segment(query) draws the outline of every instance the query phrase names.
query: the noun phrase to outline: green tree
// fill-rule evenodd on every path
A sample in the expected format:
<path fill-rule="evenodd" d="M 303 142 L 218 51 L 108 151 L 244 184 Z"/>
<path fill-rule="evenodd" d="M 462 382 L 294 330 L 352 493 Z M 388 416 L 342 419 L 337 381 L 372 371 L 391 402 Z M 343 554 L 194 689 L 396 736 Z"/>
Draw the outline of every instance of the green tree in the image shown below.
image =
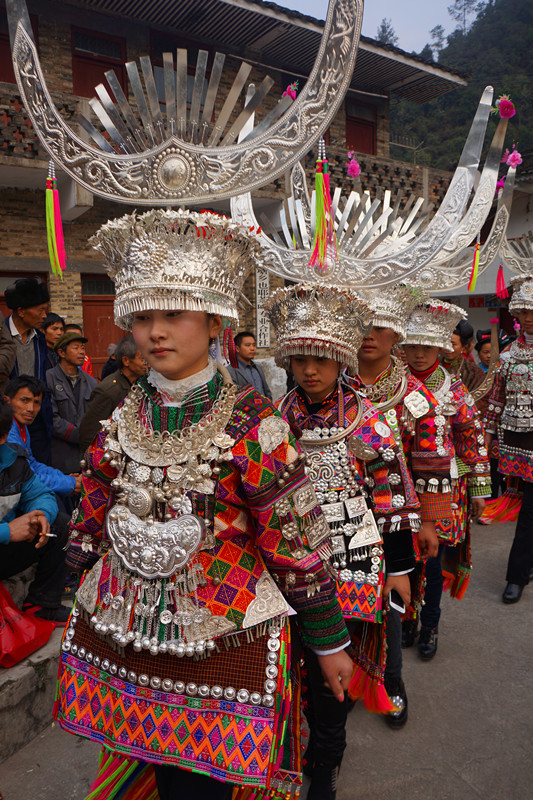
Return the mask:
<path fill-rule="evenodd" d="M 486 3 L 478 0 L 454 0 L 453 4 L 447 8 L 449 14 L 455 21 L 459 22 L 462 28 L 463 35 L 465 35 L 467 31 L 467 20 L 469 16 L 475 13 L 479 13 L 485 7 Z"/>
<path fill-rule="evenodd" d="M 390 19 L 383 18 L 377 29 L 376 40 L 384 44 L 397 45 L 398 41 L 398 37 L 395 32 L 394 28 Z"/>
<path fill-rule="evenodd" d="M 444 46 L 445 42 L 445 34 L 444 27 L 439 24 L 432 28 L 429 33 L 432 41 L 431 46 L 433 53 L 434 59 L 438 61 L 440 53 Z"/>
<path fill-rule="evenodd" d="M 516 116 L 510 120 L 505 146 L 511 147 L 514 141 L 522 154 L 533 148 L 533 4 L 530 0 L 493 0 L 481 7 L 465 35 L 460 27 L 447 36 L 447 42 L 439 54 L 439 62 L 443 68 L 464 75 L 468 82 L 467 86 L 458 88 L 422 105 L 404 100 L 391 101 L 391 139 L 397 132 L 424 143 L 424 151 L 433 167 L 449 170 L 454 170 L 484 86 L 494 86 L 494 100 L 504 94 L 509 94 L 516 107 Z M 487 143 L 494 132 L 499 117 L 496 113 L 489 121 Z M 397 150 L 396 157 L 405 158 L 405 151 Z"/>

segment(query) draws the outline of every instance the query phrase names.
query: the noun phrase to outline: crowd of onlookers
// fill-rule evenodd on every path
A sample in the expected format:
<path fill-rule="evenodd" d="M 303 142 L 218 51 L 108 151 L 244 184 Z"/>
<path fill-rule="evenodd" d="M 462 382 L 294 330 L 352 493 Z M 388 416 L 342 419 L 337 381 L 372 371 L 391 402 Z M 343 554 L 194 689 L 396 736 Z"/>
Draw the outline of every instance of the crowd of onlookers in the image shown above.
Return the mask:
<path fill-rule="evenodd" d="M 46 284 L 35 277 L 19 278 L 5 290 L 5 300 L 11 313 L 5 320 L 0 319 L 0 412 L 0 544 L 4 544 L 0 568 L 0 579 L 5 579 L 37 562 L 37 570 L 24 606 L 37 615 L 64 625 L 69 611 L 61 602 L 63 596 L 75 590 L 76 576 L 65 576 L 64 549 L 67 543 L 69 520 L 77 504 L 81 486 L 80 461 L 100 429 L 102 420 L 107 419 L 128 393 L 131 386 L 146 370 L 146 365 L 131 334 L 108 346 L 108 358 L 98 382 L 85 346 L 89 342 L 80 325 L 65 322 L 58 314 L 48 313 L 49 297 Z M 471 391 L 482 382 L 490 360 L 490 331 L 478 331 L 476 342 L 470 324 L 463 321 L 453 336 L 453 349 L 446 364 L 458 373 Z M 237 385 L 252 384 L 262 395 L 272 397 L 263 369 L 255 360 L 256 342 L 253 332 L 244 331 L 235 336 L 235 357 L 228 371 Z M 477 349 L 479 364 L 472 357 L 473 348 Z M 500 338 L 499 349 L 508 342 Z"/>
<path fill-rule="evenodd" d="M 63 596 L 75 590 L 76 577 L 66 575 L 64 552 L 68 539 L 69 520 L 77 504 L 81 487 L 80 460 L 100 428 L 100 421 L 108 417 L 127 394 L 131 386 L 146 370 L 146 365 L 130 334 L 109 347 L 100 382 L 96 379 L 86 345 L 88 341 L 79 325 L 65 322 L 58 314 L 48 313 L 49 295 L 45 282 L 32 277 L 18 279 L 4 290 L 5 301 L 11 312 L 0 324 L 0 459 L 0 544 L 4 545 L 0 562 L 0 579 L 5 579 L 35 564 L 37 569 L 24 604 L 24 610 L 63 625 L 68 617 L 68 608 L 61 603 Z"/>

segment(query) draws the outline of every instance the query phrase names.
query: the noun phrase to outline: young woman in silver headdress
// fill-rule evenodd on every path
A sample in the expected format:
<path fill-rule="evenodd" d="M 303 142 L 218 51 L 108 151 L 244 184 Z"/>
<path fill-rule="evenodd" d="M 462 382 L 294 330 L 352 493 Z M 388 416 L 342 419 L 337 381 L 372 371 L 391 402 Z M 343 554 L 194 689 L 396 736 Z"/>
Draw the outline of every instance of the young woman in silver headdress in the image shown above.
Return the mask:
<path fill-rule="evenodd" d="M 403 469 L 395 439 L 383 416 L 343 379 L 343 367 L 357 371 L 357 351 L 371 319 L 369 307 L 345 289 L 300 285 L 275 291 L 265 306 L 276 332 L 275 358 L 279 366 L 291 370 L 297 385 L 278 405 L 308 456 L 309 474 L 331 529 L 331 566 L 337 578 L 337 593 L 351 637 L 354 675 L 349 692 L 353 699 L 361 697 L 370 710 L 386 713 L 396 710 L 383 688 L 385 656 L 385 618 L 391 591 L 398 602 L 410 603 L 409 571 L 415 566 L 411 531 L 420 529 L 419 504 L 409 473 Z M 341 705 L 323 683 L 315 654 L 306 647 L 307 692 L 307 715 L 311 734 L 306 756 L 306 770 L 312 778 L 307 800 L 333 800 L 346 741 L 347 700 Z"/>
<path fill-rule="evenodd" d="M 523 498 L 507 566 L 507 584 L 502 597 L 504 603 L 511 604 L 518 602 L 521 598 L 524 586 L 531 580 L 533 564 L 533 533 L 531 522 L 533 511 L 533 275 L 523 275 L 512 280 L 514 290 L 508 310 L 519 318 L 521 332 L 519 338 L 503 351 L 485 419 L 490 448 L 492 436 L 498 434 L 499 446 L 499 471 L 507 476 L 522 479 Z"/>
<path fill-rule="evenodd" d="M 367 299 L 373 310 L 373 327 L 364 339 L 358 354 L 359 370 L 353 380 L 356 388 L 376 405 L 385 416 L 405 457 L 405 468 L 411 473 L 421 507 L 422 526 L 413 542 L 422 560 L 437 554 L 438 546 L 435 523 L 443 515 L 451 515 L 450 488 L 450 453 L 443 441 L 445 422 L 436 412 L 436 401 L 424 385 L 406 370 L 402 362 L 393 354 L 393 350 L 404 335 L 407 317 L 424 294 L 405 285 L 398 285 L 372 293 Z M 385 685 L 389 694 L 398 699 L 399 709 L 385 718 L 391 727 L 397 729 L 405 726 L 408 716 L 408 699 L 402 675 L 402 638 L 404 646 L 412 645 L 421 588 L 419 580 L 403 633 L 400 615 L 393 609 L 388 620 L 387 635 L 388 652 Z"/>
<path fill-rule="evenodd" d="M 127 797 L 131 781 L 146 781 L 145 797 L 156 793 L 150 764 L 154 764 L 159 798 L 230 798 L 236 784 L 260 797 L 279 798 L 297 793 L 299 785 L 299 703 L 292 677 L 293 662 L 288 602 L 298 612 L 303 641 L 315 651 L 324 679 L 341 702 L 351 676 L 351 661 L 343 650 L 349 639 L 325 562 L 329 529 L 305 472 L 303 458 L 287 424 L 267 400 L 250 387 L 236 387 L 209 355 L 209 345 L 222 328 L 222 315 L 237 319 L 236 303 L 249 268 L 261 256 L 253 236 L 227 220 L 208 213 L 154 211 L 109 222 L 95 237 L 116 286 L 115 321 L 131 331 L 150 368 L 98 435 L 87 453 L 80 507 L 72 529 L 68 565 L 86 571 L 64 636 L 56 715 L 63 728 L 102 743 L 106 749 L 91 797 Z M 108 794 L 110 775 L 117 784 L 116 794 Z"/>
<path fill-rule="evenodd" d="M 441 614 L 440 601 L 446 577 L 451 596 L 462 599 L 467 589 L 471 571 L 470 554 L 470 520 L 480 518 L 491 490 L 490 467 L 482 423 L 472 395 L 459 377 L 446 371 L 439 361 L 439 356 L 448 347 L 453 332 L 464 315 L 462 309 L 440 300 L 429 299 L 415 308 L 407 320 L 406 333 L 402 346 L 411 372 L 430 390 L 438 404 L 436 411 L 447 421 L 445 435 L 452 451 L 452 514 L 448 517 L 442 516 L 436 524 L 440 542 L 438 555 L 426 561 L 425 570 L 426 585 L 423 606 L 420 613 L 421 626 L 418 644 L 419 655 L 426 661 L 436 656 L 438 641 L 438 627 Z"/>

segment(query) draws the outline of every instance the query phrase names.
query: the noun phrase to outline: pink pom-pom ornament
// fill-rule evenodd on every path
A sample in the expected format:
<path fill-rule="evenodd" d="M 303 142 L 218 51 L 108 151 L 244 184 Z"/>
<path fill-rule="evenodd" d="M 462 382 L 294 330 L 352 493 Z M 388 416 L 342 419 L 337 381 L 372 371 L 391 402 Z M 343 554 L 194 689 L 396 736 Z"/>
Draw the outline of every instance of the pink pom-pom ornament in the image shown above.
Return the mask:
<path fill-rule="evenodd" d="M 516 115 L 516 110 L 514 105 L 507 95 L 503 95 L 496 103 L 497 108 L 499 112 L 501 118 L 505 119 L 509 119 Z"/>
<path fill-rule="evenodd" d="M 359 164 L 355 158 L 353 150 L 347 153 L 349 160 L 345 164 L 347 171 L 347 173 L 350 177 L 355 178 L 359 176 L 361 172 L 361 169 Z"/>

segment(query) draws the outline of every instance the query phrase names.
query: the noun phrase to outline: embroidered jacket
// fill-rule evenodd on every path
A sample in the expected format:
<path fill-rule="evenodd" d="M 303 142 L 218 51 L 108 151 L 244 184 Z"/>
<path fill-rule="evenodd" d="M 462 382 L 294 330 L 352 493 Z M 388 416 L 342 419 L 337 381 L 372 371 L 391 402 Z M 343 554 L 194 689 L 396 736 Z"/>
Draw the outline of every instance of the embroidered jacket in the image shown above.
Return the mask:
<path fill-rule="evenodd" d="M 334 587 L 318 548 L 329 538 L 329 530 L 305 471 L 298 446 L 288 428 L 282 428 L 274 439 L 275 447 L 266 444 L 268 418 L 279 416 L 270 402 L 249 387 L 239 391 L 232 415 L 226 430 L 236 441 L 231 450 L 232 460 L 224 463 L 218 476 L 214 496 L 208 500 L 204 494 L 189 493 L 194 513 L 204 518 L 214 535 L 213 546 L 200 552 L 199 557 L 207 582 L 196 589 L 199 603 L 217 617 L 226 620 L 228 632 L 245 628 L 288 610 L 275 581 L 285 591 L 291 606 L 301 614 L 304 639 L 312 647 L 322 650 L 337 646 L 345 634 L 334 597 Z M 115 501 L 112 483 L 117 470 L 103 459 L 106 435 L 101 431 L 88 453 L 88 462 L 82 478 L 82 491 L 77 520 L 73 524 L 67 563 L 75 569 L 89 569 L 103 554 L 105 575 L 110 547 L 106 514 Z M 154 404 L 154 417 L 170 430 L 194 422 L 199 413 L 192 396 L 189 404 L 177 409 Z M 267 609 L 257 595 L 257 582 L 265 574 L 274 576 L 268 581 L 271 605 Z M 157 392 L 145 381 L 140 383 L 151 399 L 157 401 Z M 209 402 L 201 411 L 205 415 L 209 409 Z M 285 534 L 292 525 L 290 538 Z M 255 607 L 264 609 L 259 615 Z M 294 526 L 298 535 L 291 534 Z M 287 581 L 289 572 L 294 577 Z"/>
<path fill-rule="evenodd" d="M 383 577 L 374 558 L 382 552 L 380 540 L 369 538 L 373 546 L 365 548 L 364 528 L 368 523 L 360 509 L 350 513 L 354 497 L 364 498 L 375 518 L 382 538 L 387 573 L 405 572 L 415 567 L 411 532 L 420 528 L 419 503 L 410 475 L 402 468 L 398 446 L 384 418 L 369 401 L 356 395 L 352 388 L 341 385 L 319 404 L 310 404 L 299 386 L 277 405 L 299 437 L 303 431 L 314 432 L 299 441 L 308 452 L 309 474 L 332 530 L 333 565 L 338 572 L 337 589 L 344 618 L 380 619 Z M 350 431 L 347 436 L 335 442 L 337 435 L 342 429 Z M 328 433 L 333 435 L 334 443 L 328 446 Z M 355 563 L 351 563 L 351 554 L 356 556 Z"/>
<path fill-rule="evenodd" d="M 406 460 L 407 468 L 411 473 L 420 502 L 422 520 L 435 521 L 444 516 L 451 517 L 451 501 L 450 497 L 451 483 L 451 455 L 445 441 L 445 420 L 436 413 L 436 400 L 425 386 L 408 371 L 392 389 L 386 390 L 374 402 L 381 409 L 399 444 L 401 443 Z M 393 374 L 393 362 L 375 381 L 374 386 L 384 383 Z M 365 395 L 365 387 L 359 376 L 351 379 L 354 385 L 361 393 Z M 391 400 L 395 405 L 389 407 Z"/>
<path fill-rule="evenodd" d="M 488 497 L 491 492 L 490 468 L 483 427 L 478 410 L 470 393 L 464 383 L 455 375 L 451 375 L 437 362 L 433 371 L 425 380 L 425 384 L 432 393 L 439 404 L 437 410 L 447 419 L 446 444 L 452 454 L 452 478 L 466 481 L 468 497 Z M 454 490 L 452 514 L 451 519 L 442 518 L 437 523 L 437 530 L 441 538 L 455 542 L 461 541 L 464 537 L 467 520 L 465 509 L 459 507 L 459 495 Z"/>
<path fill-rule="evenodd" d="M 533 483 L 533 348 L 528 347 L 522 334 L 516 341 L 502 351 L 495 380 L 485 416 L 485 430 L 497 437 L 499 445 L 499 471 L 505 475 L 518 477 Z"/>
<path fill-rule="evenodd" d="M 177 480 L 187 456 L 165 468 L 151 467 L 130 455 L 136 442 L 124 443 L 121 471 L 117 478 L 119 462 L 108 453 L 118 452 L 121 433 L 110 424 L 108 436 L 102 431 L 90 447 L 82 482 L 82 495 L 68 556 L 68 565 L 86 570 L 64 638 L 55 713 L 63 728 L 98 741 L 117 754 L 147 762 L 169 764 L 255 789 L 259 797 L 280 798 L 296 791 L 299 783 L 297 746 L 282 750 L 299 729 L 298 704 L 292 703 L 290 629 L 287 623 L 288 602 L 297 611 L 304 642 L 321 653 L 347 646 L 349 640 L 327 564 L 329 529 L 305 472 L 303 458 L 289 427 L 269 401 L 250 388 L 222 387 L 218 375 L 189 395 L 180 407 L 165 407 L 156 391 L 142 378 L 112 419 L 128 411 L 131 430 L 121 432 L 127 437 L 140 422 L 166 434 L 152 451 L 154 458 L 170 444 L 166 432 L 196 431 L 191 448 L 203 432 L 198 426 L 212 424 L 223 406 L 214 404 L 225 389 L 231 400 L 228 423 L 206 452 L 206 471 L 196 457 L 190 467 L 198 471 L 191 488 L 165 502 L 166 515 L 140 525 L 144 544 L 136 544 L 142 510 L 150 484 L 157 504 L 167 481 Z M 180 568 L 146 578 L 159 558 L 166 565 L 172 553 Z M 184 559 L 202 526 L 199 517 L 206 526 L 199 550 Z M 128 566 L 130 560 L 139 565 L 135 573 Z M 120 503 L 125 479 L 129 488 Z"/>

